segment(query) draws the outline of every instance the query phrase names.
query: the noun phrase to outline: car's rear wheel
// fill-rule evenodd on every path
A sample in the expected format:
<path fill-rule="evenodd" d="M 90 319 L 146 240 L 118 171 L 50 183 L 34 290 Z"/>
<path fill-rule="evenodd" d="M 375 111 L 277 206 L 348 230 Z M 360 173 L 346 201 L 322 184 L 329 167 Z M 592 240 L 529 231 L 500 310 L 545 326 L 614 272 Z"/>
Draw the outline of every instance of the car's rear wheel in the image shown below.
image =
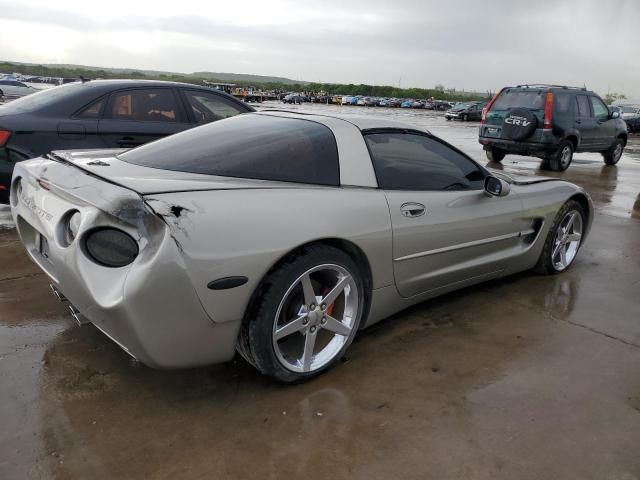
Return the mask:
<path fill-rule="evenodd" d="M 283 382 L 295 382 L 311 378 L 325 371 L 341 358 L 353 339 L 359 327 L 364 303 L 363 281 L 357 266 L 350 256 L 335 247 L 318 245 L 309 248 L 285 261 L 265 280 L 257 293 L 243 325 L 239 342 L 239 352 L 261 372 Z"/>
<path fill-rule="evenodd" d="M 581 204 L 574 200 L 568 200 L 557 214 L 547 236 L 541 255 L 534 269 L 539 273 L 549 275 L 556 274 L 565 271 L 574 261 L 581 246 L 586 223 L 586 213 Z"/>
<path fill-rule="evenodd" d="M 496 148 L 492 148 L 488 150 L 486 150 L 486 154 L 487 158 L 490 162 L 500 162 L 504 159 L 506 155 L 506 151 Z"/>
<path fill-rule="evenodd" d="M 623 152 L 624 147 L 624 143 L 622 139 L 616 139 L 616 140 L 610 149 L 603 153 L 604 162 L 608 165 L 613 165 L 617 164 L 621 157 Z"/>
<path fill-rule="evenodd" d="M 554 171 L 565 171 L 569 166 L 571 164 L 574 150 L 573 144 L 567 140 L 563 140 L 560 144 L 558 149 L 555 153 L 548 157 L 548 161 L 550 169 Z"/>

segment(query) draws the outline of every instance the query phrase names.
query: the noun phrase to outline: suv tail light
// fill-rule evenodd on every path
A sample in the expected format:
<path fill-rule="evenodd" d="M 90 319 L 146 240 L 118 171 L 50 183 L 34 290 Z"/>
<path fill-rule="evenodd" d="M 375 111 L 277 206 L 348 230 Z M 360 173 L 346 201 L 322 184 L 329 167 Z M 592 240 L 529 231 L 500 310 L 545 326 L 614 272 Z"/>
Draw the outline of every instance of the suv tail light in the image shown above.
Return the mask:
<path fill-rule="evenodd" d="M 9 131 L 4 130 L 0 130 L 0 147 L 4 147 L 6 144 L 8 140 L 11 135 L 11 132 Z"/>
<path fill-rule="evenodd" d="M 493 104 L 501 93 L 502 93 L 503 88 L 501 90 L 497 92 L 491 100 L 483 110 L 482 112 L 481 121 L 482 124 L 485 124 L 486 120 L 486 116 Z"/>
<path fill-rule="evenodd" d="M 553 100 L 554 100 L 552 92 L 547 92 L 544 113 L 543 129 L 548 130 L 552 130 L 553 120 Z"/>

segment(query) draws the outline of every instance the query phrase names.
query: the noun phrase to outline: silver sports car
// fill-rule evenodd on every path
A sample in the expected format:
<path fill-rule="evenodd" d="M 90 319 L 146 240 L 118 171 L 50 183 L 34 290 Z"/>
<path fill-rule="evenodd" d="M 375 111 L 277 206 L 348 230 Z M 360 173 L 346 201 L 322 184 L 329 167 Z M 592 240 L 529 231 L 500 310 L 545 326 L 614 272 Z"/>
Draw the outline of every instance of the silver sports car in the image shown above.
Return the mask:
<path fill-rule="evenodd" d="M 510 176 L 485 169 L 457 149 L 429 133 L 406 124 L 371 118 L 338 117 L 265 111 L 222 120 L 127 151 L 119 150 L 57 152 L 15 165 L 11 193 L 12 212 L 20 237 L 31 257 L 49 276 L 55 295 L 70 302 L 72 312 L 80 323 L 91 322 L 139 361 L 156 368 L 187 367 L 231 360 L 236 349 L 261 372 L 286 383 L 310 378 L 326 370 L 345 353 L 357 331 L 413 304 L 463 287 L 529 269 L 552 275 L 570 267 L 591 225 L 594 207 L 588 195 L 579 187 L 558 179 Z"/>

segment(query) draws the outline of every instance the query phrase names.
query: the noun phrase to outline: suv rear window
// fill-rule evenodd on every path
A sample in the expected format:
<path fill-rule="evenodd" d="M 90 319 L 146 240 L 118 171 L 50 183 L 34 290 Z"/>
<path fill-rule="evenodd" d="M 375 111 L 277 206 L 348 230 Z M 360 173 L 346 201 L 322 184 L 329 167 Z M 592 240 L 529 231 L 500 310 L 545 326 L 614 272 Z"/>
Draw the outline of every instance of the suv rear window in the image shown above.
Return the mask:
<path fill-rule="evenodd" d="M 211 123 L 173 135 L 128 151 L 118 156 L 123 161 L 149 167 L 177 171 L 213 175 L 325 185 L 339 185 L 339 167 L 336 141 L 330 129 L 318 123 L 311 121 L 263 115 L 246 114 Z"/>
<path fill-rule="evenodd" d="M 523 108 L 527 109 L 540 110 L 544 109 L 546 98 L 546 90 L 534 90 L 528 89 L 524 90 L 508 89 L 501 93 L 493 104 L 490 110 L 506 110 L 514 108 Z"/>

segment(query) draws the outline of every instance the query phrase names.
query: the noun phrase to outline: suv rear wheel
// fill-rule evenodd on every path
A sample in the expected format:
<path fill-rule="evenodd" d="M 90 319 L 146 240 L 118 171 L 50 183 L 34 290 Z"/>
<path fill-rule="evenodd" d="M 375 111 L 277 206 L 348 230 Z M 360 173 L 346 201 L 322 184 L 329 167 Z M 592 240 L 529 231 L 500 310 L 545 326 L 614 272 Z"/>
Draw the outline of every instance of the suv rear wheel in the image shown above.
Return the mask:
<path fill-rule="evenodd" d="M 568 140 L 564 140 L 560 142 L 558 150 L 547 158 L 549 166 L 553 171 L 564 171 L 568 168 L 571 163 L 573 155 L 574 148 L 572 143 Z"/>
<path fill-rule="evenodd" d="M 621 157 L 623 152 L 624 147 L 624 143 L 622 139 L 618 138 L 614 143 L 610 149 L 603 153 L 604 160 L 607 165 L 613 165 L 617 164 Z"/>
<path fill-rule="evenodd" d="M 492 148 L 488 150 L 486 150 L 486 154 L 487 158 L 490 162 L 500 162 L 505 158 L 506 154 L 506 152 L 497 148 Z"/>

